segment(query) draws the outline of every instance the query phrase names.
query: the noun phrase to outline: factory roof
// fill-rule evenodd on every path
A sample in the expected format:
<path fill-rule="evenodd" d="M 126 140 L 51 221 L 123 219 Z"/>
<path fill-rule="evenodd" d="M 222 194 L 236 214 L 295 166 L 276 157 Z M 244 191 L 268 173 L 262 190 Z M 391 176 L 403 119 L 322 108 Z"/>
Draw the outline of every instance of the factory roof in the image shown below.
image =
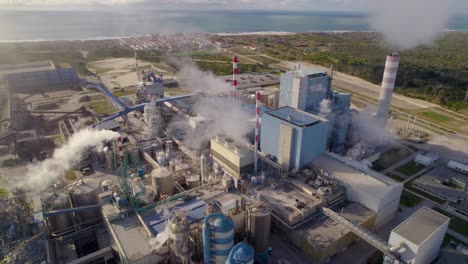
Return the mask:
<path fill-rule="evenodd" d="M 307 225 L 302 226 L 300 229 L 314 246 L 322 248 L 326 248 L 351 231 L 341 224 L 327 217 L 321 215 L 316 217 L 315 221 Z M 375 215 L 375 212 L 358 203 L 349 203 L 351 204 L 346 204 L 342 207 L 336 207 L 334 211 L 343 217 L 352 222 L 360 225 L 368 220 Z"/>
<path fill-rule="evenodd" d="M 344 182 L 347 189 L 350 185 L 353 190 L 352 186 L 358 186 L 361 190 L 361 192 L 372 195 L 374 197 L 382 197 L 396 187 L 403 185 L 390 178 L 376 174 L 370 175 L 358 170 L 347 164 L 342 161 L 338 160 L 338 155 L 331 153 L 330 154 L 322 155 L 313 161 L 314 167 L 321 168 L 333 174 Z"/>
<path fill-rule="evenodd" d="M 253 87 L 264 86 L 276 84 L 280 84 L 280 78 L 277 76 L 267 73 L 252 73 L 250 74 L 238 74 L 237 81 L 238 79 L 238 89 L 245 89 Z M 225 75 L 227 76 L 223 76 L 219 77 L 222 78 L 227 82 L 231 82 L 232 80 L 232 75 Z"/>
<path fill-rule="evenodd" d="M 326 76 L 327 72 L 326 71 L 316 68 L 303 68 L 293 72 L 298 76 L 307 76 L 321 74 L 325 74 Z"/>
<path fill-rule="evenodd" d="M 450 220 L 450 218 L 439 213 L 427 207 L 423 207 L 408 218 L 395 228 L 391 231 L 412 242 L 417 245 L 421 244 L 442 226 L 442 225 Z"/>
<path fill-rule="evenodd" d="M 277 186 L 270 186 L 258 189 L 257 194 L 264 200 L 271 204 L 274 213 L 285 222 L 292 226 L 309 217 L 317 212 L 317 206 L 322 204 L 321 200 L 307 193 L 295 185 L 293 181 Z M 296 199 L 304 203 L 305 207 L 299 209 L 295 206 L 296 202 Z"/>
<path fill-rule="evenodd" d="M 6 75 L 6 81 L 9 88 L 11 92 L 34 92 L 34 90 L 27 90 L 30 89 L 46 89 L 50 87 L 64 86 L 74 83 L 79 83 L 80 79 L 75 69 L 71 68 L 63 68 L 59 69 L 48 70 L 29 72 L 14 73 Z"/>
<path fill-rule="evenodd" d="M 291 124 L 296 126 L 305 127 L 313 125 L 319 123 L 323 121 L 323 119 L 319 117 L 309 113 L 287 106 L 279 108 L 269 111 L 265 112 L 265 113 L 283 120 Z"/>

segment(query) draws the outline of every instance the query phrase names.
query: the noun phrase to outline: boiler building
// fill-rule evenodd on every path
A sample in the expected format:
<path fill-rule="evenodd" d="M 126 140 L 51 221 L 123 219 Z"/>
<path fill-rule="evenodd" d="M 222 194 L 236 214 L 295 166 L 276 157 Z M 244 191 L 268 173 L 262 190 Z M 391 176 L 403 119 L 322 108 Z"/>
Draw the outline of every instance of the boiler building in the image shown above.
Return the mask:
<path fill-rule="evenodd" d="M 287 171 L 294 169 L 301 169 L 311 162 L 311 161 L 325 152 L 328 129 L 328 121 L 321 117 L 287 106 L 269 111 L 263 113 L 262 117 L 261 142 L 260 141 L 261 151 L 276 158 L 279 164 Z"/>
<path fill-rule="evenodd" d="M 331 86 L 331 77 L 324 71 L 316 69 L 300 69 L 302 70 L 293 71 L 282 74 L 281 79 L 279 107 L 288 106 L 319 116 L 328 120 L 328 134 L 327 149 L 334 152 L 339 153 L 343 153 L 350 120 L 350 108 L 351 94 L 334 92 Z"/>

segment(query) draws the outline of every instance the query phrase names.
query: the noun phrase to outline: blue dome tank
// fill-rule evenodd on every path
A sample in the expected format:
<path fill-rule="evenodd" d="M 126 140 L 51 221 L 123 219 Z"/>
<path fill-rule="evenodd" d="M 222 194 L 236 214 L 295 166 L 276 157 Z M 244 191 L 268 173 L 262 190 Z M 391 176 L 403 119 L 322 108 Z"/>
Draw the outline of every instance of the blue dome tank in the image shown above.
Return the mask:
<path fill-rule="evenodd" d="M 213 225 L 215 229 L 216 232 L 227 232 L 234 229 L 234 225 L 233 221 L 229 218 L 218 218 L 214 221 Z"/>
<path fill-rule="evenodd" d="M 254 263 L 254 259 L 255 253 L 253 247 L 249 245 L 242 242 L 241 242 L 237 244 L 231 249 L 231 250 L 227 260 L 225 264 L 249 264 Z"/>
<path fill-rule="evenodd" d="M 205 264 L 218 263 L 225 263 L 231 250 L 233 246 L 234 234 L 234 225 L 233 221 L 222 213 L 216 213 L 206 216 L 203 225 L 203 240 L 204 262 Z"/>

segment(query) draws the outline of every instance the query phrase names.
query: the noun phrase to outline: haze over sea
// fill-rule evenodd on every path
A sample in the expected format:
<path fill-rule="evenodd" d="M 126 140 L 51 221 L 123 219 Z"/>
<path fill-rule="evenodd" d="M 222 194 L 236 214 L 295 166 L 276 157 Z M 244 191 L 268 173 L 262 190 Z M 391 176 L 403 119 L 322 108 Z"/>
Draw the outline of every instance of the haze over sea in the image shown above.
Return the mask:
<path fill-rule="evenodd" d="M 147 10 L 124 10 L 68 11 L 43 11 L 33 10 L 11 11 L 1 10 L 0 15 L 0 41 L 53 40 L 77 40 L 133 36 L 158 33 L 164 34 L 182 32 L 204 32 L 209 33 L 232 32 L 249 32 L 272 31 L 295 32 L 337 31 L 373 31 L 368 24 L 367 15 L 362 13 L 328 12 L 260 11 L 185 11 L 171 11 L 163 12 Z M 452 17 L 447 30 L 468 31 L 468 18 L 462 15 Z"/>

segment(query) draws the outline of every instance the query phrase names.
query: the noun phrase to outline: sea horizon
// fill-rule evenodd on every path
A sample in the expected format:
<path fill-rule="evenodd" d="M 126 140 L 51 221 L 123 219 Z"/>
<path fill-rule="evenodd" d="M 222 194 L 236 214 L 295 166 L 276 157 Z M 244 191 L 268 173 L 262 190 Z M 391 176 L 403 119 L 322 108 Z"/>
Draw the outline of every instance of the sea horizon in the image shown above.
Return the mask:
<path fill-rule="evenodd" d="M 375 32 L 368 23 L 369 14 L 361 12 L 323 11 L 238 11 L 232 10 L 216 11 L 169 11 L 165 12 L 150 10 L 99 10 L 88 11 L 62 10 L 0 10 L 0 43 L 52 41 L 78 41 L 116 39 L 157 34 L 196 33 L 221 34 L 223 33 L 236 34 L 248 33 L 253 34 L 257 32 L 267 33 L 276 32 L 301 33 L 332 33 L 355 32 Z M 461 14 L 453 17 L 445 31 L 468 31 L 468 18 Z"/>

